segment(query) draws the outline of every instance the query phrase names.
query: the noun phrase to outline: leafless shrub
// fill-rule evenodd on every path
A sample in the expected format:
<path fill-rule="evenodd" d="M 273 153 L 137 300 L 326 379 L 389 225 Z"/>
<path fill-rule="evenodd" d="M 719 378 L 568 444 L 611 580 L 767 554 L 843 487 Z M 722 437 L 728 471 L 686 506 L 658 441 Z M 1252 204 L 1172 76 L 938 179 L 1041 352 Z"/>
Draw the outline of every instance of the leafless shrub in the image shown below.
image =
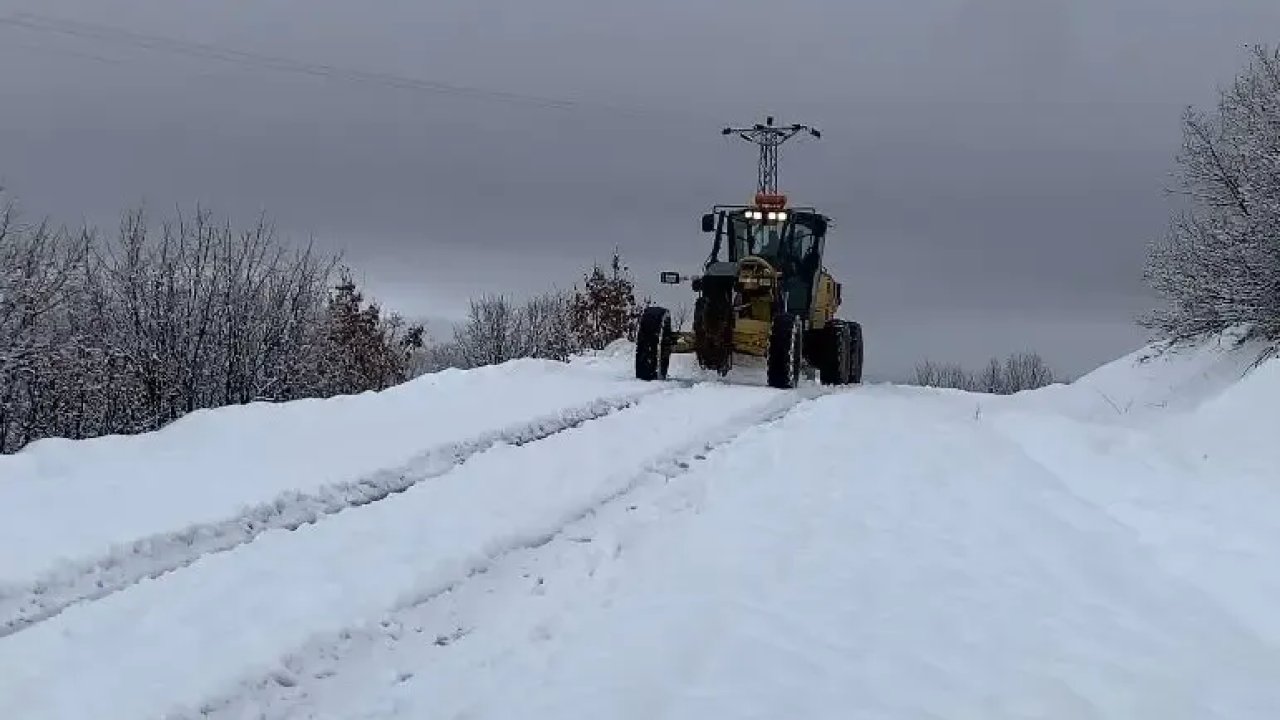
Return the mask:
<path fill-rule="evenodd" d="M 937 363 L 927 360 L 916 366 L 913 384 L 927 387 L 950 388 L 965 390 L 974 390 L 975 382 L 972 376 L 960 366 L 956 364 Z"/>
<path fill-rule="evenodd" d="M 517 324 L 521 356 L 566 361 L 578 348 L 572 327 L 573 307 L 573 298 L 570 293 L 554 290 L 531 298 L 519 311 Z"/>
<path fill-rule="evenodd" d="M 448 367 L 470 368 L 501 363 L 520 358 L 537 358 L 564 361 L 579 348 L 573 332 L 573 296 L 566 292 L 553 290 L 536 296 L 519 306 L 507 297 L 500 295 L 486 295 L 470 302 L 467 319 L 454 331 L 452 342 L 434 345 L 431 366 L 437 369 Z"/>
<path fill-rule="evenodd" d="M 455 332 L 454 342 L 462 367 L 475 367 L 502 363 L 520 356 L 520 346 L 518 310 L 507 297 L 499 295 L 488 295 L 470 301 L 467 319 Z"/>
<path fill-rule="evenodd" d="M 980 373 L 971 373 L 958 364 L 945 364 L 928 361 L 916 365 L 912 384 L 929 387 L 950 388 L 968 391 L 996 394 L 1009 394 L 1045 386 L 1054 383 L 1054 374 L 1045 361 L 1036 353 L 1020 353 L 1008 356 L 1003 362 L 998 358 L 992 358 Z"/>
<path fill-rule="evenodd" d="M 1006 358 L 1000 392 L 1006 394 L 1010 394 L 1026 390 L 1039 388 L 1052 384 L 1054 380 L 1054 374 L 1045 361 L 1036 353 L 1019 353 Z"/>

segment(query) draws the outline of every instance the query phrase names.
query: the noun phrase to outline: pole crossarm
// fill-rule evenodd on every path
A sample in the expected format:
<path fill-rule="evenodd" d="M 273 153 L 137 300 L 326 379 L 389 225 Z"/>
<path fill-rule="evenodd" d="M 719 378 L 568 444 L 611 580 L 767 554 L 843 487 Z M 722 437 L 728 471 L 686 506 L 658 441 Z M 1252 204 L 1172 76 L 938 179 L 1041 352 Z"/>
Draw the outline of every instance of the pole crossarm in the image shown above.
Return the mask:
<path fill-rule="evenodd" d="M 764 124 L 757 123 L 749 127 L 727 127 L 722 130 L 723 135 L 735 134 L 759 147 L 757 193 L 776 194 L 778 190 L 778 179 L 779 149 L 781 145 L 802 132 L 806 132 L 817 139 L 821 137 L 820 131 L 807 125 L 797 124 L 786 126 L 775 126 L 773 117 L 769 116 Z"/>

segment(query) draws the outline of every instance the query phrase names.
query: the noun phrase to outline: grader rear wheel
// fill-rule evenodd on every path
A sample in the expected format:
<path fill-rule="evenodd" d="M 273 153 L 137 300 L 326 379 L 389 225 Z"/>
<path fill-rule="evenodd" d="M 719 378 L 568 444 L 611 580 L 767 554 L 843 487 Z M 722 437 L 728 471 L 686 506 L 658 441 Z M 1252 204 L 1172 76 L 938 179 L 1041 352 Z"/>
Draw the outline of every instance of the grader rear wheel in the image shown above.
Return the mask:
<path fill-rule="evenodd" d="M 851 382 L 852 370 L 852 332 L 848 325 L 838 320 L 831 320 L 822 330 L 822 339 L 818 361 L 820 372 L 820 380 L 823 385 L 843 385 Z"/>

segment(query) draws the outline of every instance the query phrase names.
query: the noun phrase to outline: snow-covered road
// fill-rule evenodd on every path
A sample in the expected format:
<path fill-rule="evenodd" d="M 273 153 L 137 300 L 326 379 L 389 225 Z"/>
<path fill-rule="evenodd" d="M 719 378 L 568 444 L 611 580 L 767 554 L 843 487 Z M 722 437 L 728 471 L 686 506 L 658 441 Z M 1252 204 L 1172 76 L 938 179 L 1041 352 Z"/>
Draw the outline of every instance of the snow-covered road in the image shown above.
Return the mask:
<path fill-rule="evenodd" d="M 466 460 L 451 471 L 382 502 L 366 505 L 293 531 L 272 531 L 226 552 L 205 556 L 184 570 L 133 585 L 100 600 L 71 607 L 0 641 L 0 717 L 45 718 L 132 718 L 156 716 L 187 701 L 209 697 L 247 673 L 267 673 L 289 651 L 316 633 L 337 633 L 403 603 L 435 594 L 485 568 L 490 559 L 516 548 L 539 544 L 567 523 L 635 483 L 795 404 L 803 395 L 780 395 L 759 389 L 708 385 L 656 394 L 618 412 L 521 446 L 499 445 Z"/>
<path fill-rule="evenodd" d="M 788 392 L 714 382 L 636 385 L 622 363 L 606 356 L 548 372 L 557 391 L 582 379 L 572 403 L 515 401 L 525 414 L 557 411 L 563 419 L 508 444 L 491 434 L 522 418 L 497 404 L 472 410 L 465 431 L 488 440 L 407 486 L 296 528 L 268 527 L 165 573 L 74 604 L 0 638 L 0 718 L 705 718 L 1271 718 L 1280 716 L 1280 627 L 1270 610 L 1280 578 L 1270 559 L 1279 543 L 1280 486 L 1272 472 L 1280 451 L 1250 446 L 1280 424 L 1268 398 L 1280 390 L 1280 364 L 1273 362 L 1240 381 L 1238 358 L 1212 353 L 1140 367 L 1130 357 L 1072 385 L 1006 398 L 891 386 Z M 436 421 L 419 436 L 397 431 L 399 447 L 431 448 L 447 426 Z M 594 396 L 607 404 L 574 420 L 571 410 Z M 167 520 L 153 507 L 156 527 L 181 527 L 182 512 Z"/>
<path fill-rule="evenodd" d="M 212 717 L 363 718 L 1087 718 L 1265 718 L 1280 710 L 1280 647 L 1269 643 L 1193 583 L 1165 571 L 1138 534 L 1072 493 L 1064 481 L 972 411 L 917 391 L 867 388 L 809 402 L 775 423 L 741 434 L 670 483 L 654 482 L 564 532 L 548 546 L 522 553 L 448 594 L 396 612 L 351 637 L 314 645 L 290 659 L 289 682 L 260 682 L 219 707 Z"/>

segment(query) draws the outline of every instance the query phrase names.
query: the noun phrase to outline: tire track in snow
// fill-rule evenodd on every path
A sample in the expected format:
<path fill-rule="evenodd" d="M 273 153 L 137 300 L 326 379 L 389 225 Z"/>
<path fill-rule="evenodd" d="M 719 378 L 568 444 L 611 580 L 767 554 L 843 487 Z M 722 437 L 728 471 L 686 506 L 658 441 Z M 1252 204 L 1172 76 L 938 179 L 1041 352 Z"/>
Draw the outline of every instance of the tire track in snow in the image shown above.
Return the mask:
<path fill-rule="evenodd" d="M 325 683 L 339 677 L 347 660 L 358 664 L 379 642 L 395 644 L 408 639 L 444 648 L 471 632 L 471 628 L 459 627 L 433 634 L 424 634 L 423 616 L 429 616 L 434 605 L 468 597 L 474 599 L 485 592 L 484 584 L 508 585 L 523 567 L 536 566 L 553 547 L 572 554 L 576 549 L 586 552 L 592 530 L 603 518 L 625 515 L 642 502 L 653 504 L 653 497 L 640 500 L 637 496 L 689 473 L 716 451 L 736 441 L 746 433 L 777 422 L 803 404 L 833 391 L 808 388 L 731 419 L 712 433 L 701 435 L 679 450 L 646 464 L 624 485 L 549 531 L 510 542 L 492 552 L 484 563 L 473 567 L 455 581 L 425 589 L 390 608 L 379 621 L 320 636 L 282 659 L 280 669 L 242 684 L 232 693 L 200 703 L 197 707 L 169 714 L 175 720 L 256 717 L 294 717 L 299 704 L 309 699 L 308 683 Z M 544 564 L 552 568 L 559 564 L 552 559 Z"/>
<path fill-rule="evenodd" d="M 220 521 L 193 525 L 177 531 L 151 536 L 113 547 L 105 555 L 61 568 L 29 585 L 6 589 L 0 596 L 0 639 L 54 617 L 74 604 L 98 600 L 144 580 L 181 569 L 210 554 L 224 552 L 252 541 L 266 531 L 282 529 L 292 530 L 344 511 L 377 502 L 405 491 L 419 483 L 440 476 L 474 456 L 500 444 L 527 445 L 633 406 L 643 397 L 680 391 L 669 387 L 602 399 L 462 441 L 429 449 L 398 468 L 383 470 L 354 481 L 336 483 L 312 492 L 288 492 Z M 679 383 L 681 390 L 692 384 Z"/>

